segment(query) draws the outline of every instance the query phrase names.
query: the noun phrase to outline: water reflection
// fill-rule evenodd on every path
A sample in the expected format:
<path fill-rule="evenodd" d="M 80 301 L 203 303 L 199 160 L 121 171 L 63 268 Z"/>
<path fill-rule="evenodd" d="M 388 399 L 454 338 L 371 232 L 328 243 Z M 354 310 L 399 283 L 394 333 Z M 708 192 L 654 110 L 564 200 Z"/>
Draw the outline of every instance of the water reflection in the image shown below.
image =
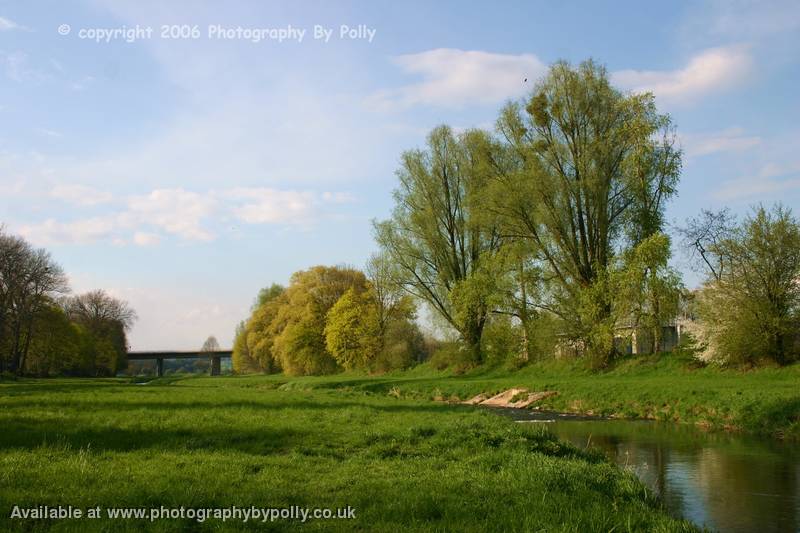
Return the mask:
<path fill-rule="evenodd" d="M 632 470 L 650 487 L 660 495 L 671 512 L 716 530 L 727 532 L 800 532 L 800 453 L 794 444 L 737 435 L 703 432 L 695 428 L 641 421 L 583 420 L 566 420 L 550 417 L 554 422 L 545 425 L 557 436 L 582 448 L 589 446 L 600 449 L 619 465 Z"/>

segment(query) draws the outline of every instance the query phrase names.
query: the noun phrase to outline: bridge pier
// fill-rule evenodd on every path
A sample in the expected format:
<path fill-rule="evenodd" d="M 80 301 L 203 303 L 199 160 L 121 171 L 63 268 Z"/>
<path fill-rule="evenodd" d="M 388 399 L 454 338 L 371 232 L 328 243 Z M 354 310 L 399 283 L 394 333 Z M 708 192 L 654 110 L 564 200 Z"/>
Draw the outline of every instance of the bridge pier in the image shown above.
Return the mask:
<path fill-rule="evenodd" d="M 205 359 L 210 361 L 210 375 L 215 376 L 221 375 L 221 361 L 224 357 L 230 359 L 232 356 L 232 350 L 216 350 L 211 352 L 205 351 L 142 351 L 128 352 L 127 357 L 127 361 L 155 361 L 156 365 L 155 371 L 157 376 L 160 377 L 164 375 L 164 359 Z"/>

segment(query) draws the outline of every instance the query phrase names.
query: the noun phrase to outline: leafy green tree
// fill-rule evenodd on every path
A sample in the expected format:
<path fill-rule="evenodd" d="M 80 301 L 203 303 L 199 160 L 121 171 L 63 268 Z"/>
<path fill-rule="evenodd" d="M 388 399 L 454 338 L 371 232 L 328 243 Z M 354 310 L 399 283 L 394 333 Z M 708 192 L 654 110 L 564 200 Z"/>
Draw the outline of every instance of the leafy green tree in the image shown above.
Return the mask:
<path fill-rule="evenodd" d="M 267 373 L 274 373 L 281 371 L 281 363 L 273 348 L 276 338 L 286 323 L 278 321 L 279 312 L 282 306 L 286 304 L 286 297 L 284 291 L 279 292 L 275 291 L 269 299 L 265 299 L 261 305 L 254 310 L 246 325 L 246 346 L 249 357 L 253 364 L 261 371 Z"/>
<path fill-rule="evenodd" d="M 728 237 L 712 246 L 711 252 L 722 259 L 725 266 L 718 278 L 712 274 L 700 293 L 698 311 L 712 355 L 725 362 L 738 363 L 752 363 L 761 358 L 769 358 L 780 364 L 786 364 L 796 359 L 800 353 L 800 246 L 800 224 L 788 208 L 776 204 L 770 211 L 761 206 L 741 224 L 734 228 Z"/>
<path fill-rule="evenodd" d="M 335 303 L 328 313 L 325 328 L 325 339 L 327 349 L 340 366 L 348 370 L 359 369 L 367 369 L 377 356 L 382 348 L 382 335 L 379 315 L 376 303 L 376 298 L 367 291 L 357 292 L 351 288 Z"/>
<path fill-rule="evenodd" d="M 494 226 L 478 214 L 481 208 L 482 194 L 491 170 L 480 155 L 491 140 L 486 132 L 470 131 L 457 136 L 447 126 L 439 126 L 430 133 L 426 150 L 411 150 L 404 153 L 398 173 L 399 186 L 394 193 L 395 206 L 391 219 L 375 224 L 376 238 L 384 254 L 396 269 L 396 282 L 408 292 L 424 301 L 459 333 L 471 352 L 474 361 L 480 361 L 480 339 L 490 309 L 475 296 L 458 311 L 454 308 L 453 292 L 460 285 L 468 283 L 481 268 L 485 258 L 496 252 L 501 244 L 499 234 Z M 470 288 L 471 297 L 479 294 L 476 286 Z"/>
<path fill-rule="evenodd" d="M 35 328 L 37 315 L 52 304 L 59 295 L 68 292 L 67 280 L 63 271 L 46 250 L 34 248 L 22 238 L 6 234 L 0 226 L 0 371 L 6 370 L 20 374 L 25 367 L 31 343 L 37 332 Z"/>
<path fill-rule="evenodd" d="M 237 325 L 235 333 L 232 357 L 232 362 L 233 372 L 237 374 L 243 374 L 259 372 L 261 368 L 251 355 L 247 342 L 247 322 L 243 321 Z"/>
<path fill-rule="evenodd" d="M 423 361 L 427 354 L 424 337 L 417 324 L 413 318 L 400 318 L 389 322 L 381 338 L 381 349 L 372 363 L 370 369 L 376 372 L 385 372 L 400 369 L 404 369 Z"/>
<path fill-rule="evenodd" d="M 351 289 L 358 293 L 367 289 L 367 282 L 363 273 L 353 268 L 316 266 L 310 269 L 293 274 L 289 286 L 285 292 L 285 303 L 279 307 L 272 323 L 276 333 L 272 348 L 274 355 L 280 362 L 282 369 L 291 375 L 322 374 L 335 372 L 339 368 L 336 361 L 327 348 L 325 340 L 325 328 L 327 314 L 341 296 Z"/>
<path fill-rule="evenodd" d="M 70 322 L 64 311 L 58 305 L 50 305 L 40 310 L 36 317 L 36 334 L 32 337 L 28 356 L 25 362 L 24 373 L 44 377 L 55 374 L 68 373 L 75 373 L 80 356 L 80 332 L 76 325 Z"/>
<path fill-rule="evenodd" d="M 681 295 L 684 288 L 679 273 L 668 265 L 671 254 L 669 237 L 662 233 L 657 233 L 645 239 L 634 247 L 628 250 L 622 259 L 623 265 L 615 274 L 614 291 L 615 295 L 615 308 L 621 322 L 635 331 L 645 332 L 651 343 L 651 353 L 660 353 L 662 344 L 662 328 L 676 318 L 679 312 Z"/>
<path fill-rule="evenodd" d="M 87 344 L 89 351 L 94 354 L 94 361 L 91 365 L 91 370 L 87 369 L 90 373 L 98 375 L 114 375 L 127 364 L 126 356 L 128 348 L 127 331 L 131 328 L 137 317 L 136 312 L 124 301 L 113 297 L 102 290 L 95 290 L 66 299 L 65 306 L 69 319 L 82 326 L 88 334 L 93 338 L 93 342 Z"/>
<path fill-rule="evenodd" d="M 265 287 L 260 290 L 250 311 L 252 311 L 258 308 L 281 295 L 285 289 L 282 285 L 274 283 L 267 287 Z"/>
<path fill-rule="evenodd" d="M 490 209 L 502 221 L 503 235 L 528 242 L 546 267 L 548 278 L 552 279 L 552 310 L 564 320 L 566 332 L 584 342 L 590 351 L 605 359 L 612 353 L 615 322 L 610 277 L 616 256 L 661 230 L 665 203 L 675 194 L 681 163 L 669 115 L 658 114 L 652 94 L 625 94 L 611 86 L 605 69 L 590 60 L 575 68 L 564 62 L 556 63 L 524 104 L 512 103 L 503 110 L 497 124 L 502 146 L 483 151 L 494 171 Z"/>

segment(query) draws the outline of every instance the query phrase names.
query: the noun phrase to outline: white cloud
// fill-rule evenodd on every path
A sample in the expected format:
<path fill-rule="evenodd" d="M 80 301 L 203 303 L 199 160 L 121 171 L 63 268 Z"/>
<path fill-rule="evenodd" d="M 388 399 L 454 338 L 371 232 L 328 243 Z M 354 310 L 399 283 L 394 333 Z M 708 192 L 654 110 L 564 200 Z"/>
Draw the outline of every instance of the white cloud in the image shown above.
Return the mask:
<path fill-rule="evenodd" d="M 794 31 L 800 28 L 800 4 L 795 0 L 761 0 L 757 2 L 747 1 L 716 0 L 709 4 L 711 13 L 705 29 L 715 34 L 730 35 L 745 35 L 757 37 L 770 36 L 780 33 Z"/>
<path fill-rule="evenodd" d="M 9 19 L 0 16 L 0 31 L 5 31 L 17 29 L 21 29 L 21 26 Z"/>
<path fill-rule="evenodd" d="M 45 246 L 55 244 L 87 244 L 102 240 L 114 240 L 114 221 L 107 217 L 92 217 L 87 219 L 65 222 L 60 222 L 54 219 L 50 218 L 39 224 L 24 225 L 19 228 L 19 233 L 34 243 Z"/>
<path fill-rule="evenodd" d="M 338 204 L 351 203 L 356 200 L 355 196 L 351 193 L 347 192 L 333 192 L 327 191 L 323 193 L 322 197 L 325 202 L 335 203 Z"/>
<path fill-rule="evenodd" d="M 161 238 L 158 234 L 146 232 L 138 231 L 133 234 L 133 241 L 136 245 L 141 246 L 146 246 L 155 245 L 160 242 Z"/>
<path fill-rule="evenodd" d="M 748 47 L 738 45 L 707 49 L 691 58 L 684 68 L 668 71 L 646 70 L 623 70 L 612 73 L 612 81 L 617 85 L 635 92 L 652 91 L 659 99 L 673 102 L 686 102 L 707 94 L 718 92 L 740 83 L 747 78 L 752 69 L 753 62 Z"/>
<path fill-rule="evenodd" d="M 767 163 L 755 175 L 728 181 L 713 194 L 717 199 L 725 201 L 749 199 L 793 191 L 800 189 L 800 164 L 784 166 L 773 163 Z"/>
<path fill-rule="evenodd" d="M 739 152 L 751 149 L 761 144 L 762 140 L 759 136 L 751 136 L 745 135 L 743 128 L 729 128 L 718 132 L 704 133 L 684 134 L 680 135 L 680 140 L 687 157 L 699 157 L 716 153 L 733 151 Z"/>
<path fill-rule="evenodd" d="M 78 184 L 55 185 L 49 194 L 53 197 L 62 200 L 74 205 L 83 206 L 91 206 L 110 202 L 113 198 L 112 194 L 105 191 L 101 191 L 89 186 Z"/>
<path fill-rule="evenodd" d="M 385 89 L 371 95 L 367 102 L 370 107 L 381 110 L 401 109 L 417 105 L 443 106 L 456 108 L 471 104 L 493 104 L 523 95 L 546 70 L 546 65 L 533 54 L 499 54 L 482 51 L 468 51 L 457 49 L 434 49 L 419 53 L 397 56 L 393 60 L 405 73 L 421 76 L 423 81 L 395 89 Z"/>
<path fill-rule="evenodd" d="M 146 195 L 133 196 L 128 201 L 128 211 L 122 215 L 125 222 L 129 220 L 131 225 L 143 224 L 151 224 L 162 229 L 167 232 L 189 240 L 197 240 L 206 241 L 214 239 L 214 235 L 202 226 L 202 222 L 213 213 L 217 205 L 217 200 L 213 193 L 203 194 L 184 190 L 180 189 L 157 189 Z"/>
<path fill-rule="evenodd" d="M 226 196 L 235 201 L 241 201 L 242 203 L 233 208 L 233 213 L 239 219 L 250 224 L 267 223 L 273 223 L 304 224 L 310 221 L 312 210 L 316 201 L 315 195 L 307 191 L 284 191 L 268 188 L 237 188 L 228 192 Z"/>
<path fill-rule="evenodd" d="M 117 208 L 93 217 L 69 221 L 59 221 L 52 217 L 40 223 L 21 225 L 19 232 L 40 245 L 61 244 L 85 244 L 102 241 L 118 245 L 132 243 L 141 246 L 157 245 L 165 233 L 186 241 L 210 241 L 216 238 L 215 230 L 233 218 L 248 224 L 269 224 L 307 228 L 324 215 L 324 206 L 354 201 L 353 196 L 345 192 L 327 192 L 320 194 L 312 191 L 290 190 L 256 187 L 238 187 L 219 191 L 194 192 L 181 189 L 156 189 L 147 194 L 127 196 L 114 204 Z M 112 203 L 112 194 L 81 185 L 56 186 L 51 192 L 52 196 L 68 202 L 86 207 Z"/>

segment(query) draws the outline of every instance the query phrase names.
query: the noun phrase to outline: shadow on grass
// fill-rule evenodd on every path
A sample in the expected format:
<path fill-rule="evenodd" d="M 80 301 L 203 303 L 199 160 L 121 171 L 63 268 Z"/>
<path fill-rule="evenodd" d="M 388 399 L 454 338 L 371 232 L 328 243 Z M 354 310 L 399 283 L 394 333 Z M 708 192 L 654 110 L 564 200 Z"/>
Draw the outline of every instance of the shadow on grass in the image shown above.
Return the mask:
<path fill-rule="evenodd" d="M 252 430 L 212 429 L 124 429 L 116 427 L 93 428 L 77 427 L 54 427 L 51 420 L 35 421 L 26 420 L 7 425 L 0 437 L 0 449 L 31 449 L 41 446 L 48 446 L 73 450 L 88 448 L 94 451 L 108 451 L 127 452 L 146 449 L 175 451 L 210 450 L 233 450 L 256 455 L 266 455 L 284 452 L 303 443 L 308 433 L 289 429 L 256 428 Z"/>
<path fill-rule="evenodd" d="M 379 411 L 393 413 L 452 413 L 472 411 L 474 407 L 465 405 L 442 403 L 401 403 L 393 404 L 388 400 L 384 403 L 333 400 L 329 401 L 314 401 L 298 399 L 275 400 L 271 397 L 269 401 L 225 400 L 219 402 L 207 401 L 196 401 L 192 399 L 182 399 L 174 402 L 160 400 L 154 401 L 120 400 L 70 399 L 54 404 L 53 400 L 35 400 L 6 404 L 3 408 L 5 416 L 12 415 L 16 412 L 23 414 L 35 409 L 43 409 L 52 410 L 55 405 L 73 410 L 100 410 L 111 413 L 133 411 L 201 411 L 225 409 L 249 409 L 262 412 L 287 410 L 338 411 L 351 408 L 369 411 Z M 10 424 L 7 417 L 4 424 L 7 428 Z"/>

